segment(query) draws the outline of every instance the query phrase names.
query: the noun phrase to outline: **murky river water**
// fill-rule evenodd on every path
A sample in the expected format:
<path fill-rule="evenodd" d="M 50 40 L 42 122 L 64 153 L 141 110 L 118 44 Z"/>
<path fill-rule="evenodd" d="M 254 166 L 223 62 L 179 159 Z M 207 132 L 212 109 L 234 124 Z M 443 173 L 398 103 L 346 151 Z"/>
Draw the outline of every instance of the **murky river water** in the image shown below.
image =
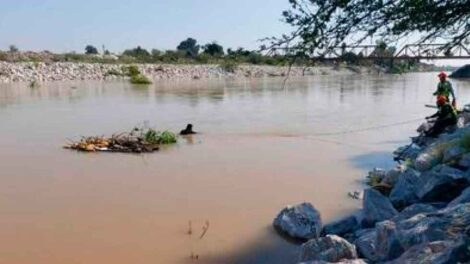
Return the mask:
<path fill-rule="evenodd" d="M 191 83 L 160 84 L 147 88 L 132 86 L 122 82 L 53 83 L 32 89 L 23 84 L 0 85 L 0 263 L 50 264 L 73 263 L 295 263 L 298 247 L 285 241 L 271 230 L 272 219 L 284 205 L 310 201 L 319 209 L 325 222 L 340 217 L 360 207 L 360 202 L 349 199 L 346 192 L 362 188 L 360 181 L 369 168 L 392 166 L 390 152 L 413 135 L 419 121 L 393 126 L 350 133 L 327 135 L 322 134 L 382 126 L 417 119 L 434 111 L 423 106 L 433 101 L 431 94 L 437 84 L 434 73 L 396 76 L 337 77 L 323 76 L 290 80 L 285 90 L 280 79 L 241 81 L 195 81 Z M 202 134 L 181 140 L 179 144 L 150 155 L 82 154 L 60 148 L 67 138 L 77 139 L 82 135 L 110 134 L 131 129 L 145 121 L 157 128 L 178 131 L 188 123 L 193 123 Z M 461 102 L 470 97 L 470 83 L 455 82 Z M 206 235 L 199 239 L 206 220 L 210 223 Z M 198 260 L 190 260 L 191 254 L 200 256 Z M 190 220 L 193 234 L 187 235 Z"/>

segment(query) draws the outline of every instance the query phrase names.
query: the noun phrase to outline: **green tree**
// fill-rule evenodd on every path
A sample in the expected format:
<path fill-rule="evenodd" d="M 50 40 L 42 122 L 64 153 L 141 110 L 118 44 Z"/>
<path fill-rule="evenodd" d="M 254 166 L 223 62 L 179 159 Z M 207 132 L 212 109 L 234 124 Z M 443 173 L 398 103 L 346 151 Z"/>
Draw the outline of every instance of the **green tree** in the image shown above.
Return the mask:
<path fill-rule="evenodd" d="M 183 41 L 177 46 L 177 50 L 180 51 L 185 52 L 186 55 L 190 57 L 195 57 L 199 52 L 200 47 L 197 43 L 197 40 L 196 40 L 192 38 L 187 38 L 187 39 Z"/>
<path fill-rule="evenodd" d="M 136 48 L 125 50 L 123 53 L 123 55 L 136 58 L 136 59 L 141 60 L 148 60 L 150 57 L 150 53 L 145 49 L 139 46 L 136 47 Z"/>
<path fill-rule="evenodd" d="M 85 54 L 98 54 L 98 49 L 95 47 L 91 45 L 87 45 L 85 48 Z"/>
<path fill-rule="evenodd" d="M 15 45 L 10 45 L 9 48 L 9 52 L 14 53 L 18 52 L 19 50 L 17 46 Z"/>
<path fill-rule="evenodd" d="M 345 42 L 357 44 L 370 37 L 374 37 L 391 42 L 410 35 L 416 36 L 417 43 L 430 42 L 437 40 L 444 40 L 447 44 L 446 49 L 465 42 L 470 36 L 470 0 L 340 0 L 336 1 L 314 0 L 289 0 L 291 8 L 283 13 L 283 20 L 294 28 L 293 32 L 286 34 L 279 38 L 270 38 L 266 39 L 269 43 L 268 49 L 313 55 L 325 53 Z"/>
<path fill-rule="evenodd" d="M 224 54 L 224 47 L 218 44 L 214 41 L 214 42 L 206 44 L 207 45 L 203 46 L 203 52 L 206 54 L 208 54 L 214 57 L 222 57 Z"/>

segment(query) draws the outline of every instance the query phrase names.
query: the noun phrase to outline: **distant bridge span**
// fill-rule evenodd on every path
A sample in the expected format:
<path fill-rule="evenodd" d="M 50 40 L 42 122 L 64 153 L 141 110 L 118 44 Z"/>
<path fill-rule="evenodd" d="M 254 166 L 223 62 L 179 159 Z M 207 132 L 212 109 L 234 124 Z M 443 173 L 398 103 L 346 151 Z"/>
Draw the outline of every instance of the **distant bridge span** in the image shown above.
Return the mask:
<path fill-rule="evenodd" d="M 407 44 L 392 54 L 389 52 L 382 52 L 378 51 L 378 45 L 366 45 L 346 46 L 344 45 L 330 50 L 322 55 L 315 56 L 311 59 L 319 61 L 344 61 L 349 59 L 362 60 L 375 60 L 379 59 L 400 60 L 426 60 L 449 59 L 470 59 L 470 48 L 463 45 L 458 45 L 450 49 L 445 49 L 445 44 Z"/>

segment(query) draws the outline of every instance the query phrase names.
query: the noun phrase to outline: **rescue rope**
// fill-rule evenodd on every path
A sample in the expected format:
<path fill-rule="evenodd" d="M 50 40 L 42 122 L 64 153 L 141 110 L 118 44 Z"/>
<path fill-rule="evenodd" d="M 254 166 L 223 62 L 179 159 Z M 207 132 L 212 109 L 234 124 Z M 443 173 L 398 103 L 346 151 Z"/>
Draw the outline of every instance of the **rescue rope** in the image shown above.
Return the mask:
<path fill-rule="evenodd" d="M 392 127 L 409 124 L 414 123 L 418 121 L 423 121 L 423 117 L 415 119 L 400 122 L 382 125 L 380 125 L 368 127 L 356 129 L 352 129 L 341 131 L 330 132 L 316 133 L 310 134 L 307 136 L 326 136 L 341 135 L 350 134 L 368 131 L 377 130 Z"/>

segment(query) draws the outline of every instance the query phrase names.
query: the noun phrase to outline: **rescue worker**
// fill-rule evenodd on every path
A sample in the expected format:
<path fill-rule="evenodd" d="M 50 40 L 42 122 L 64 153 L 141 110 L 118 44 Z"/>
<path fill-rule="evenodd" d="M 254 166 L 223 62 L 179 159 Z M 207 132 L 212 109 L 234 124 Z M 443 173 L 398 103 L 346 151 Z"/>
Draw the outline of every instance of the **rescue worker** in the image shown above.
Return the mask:
<path fill-rule="evenodd" d="M 452 105 L 448 103 L 448 98 L 443 95 L 439 95 L 437 100 L 438 110 L 436 114 L 426 117 L 427 120 L 437 118 L 432 126 L 429 130 L 425 132 L 425 135 L 431 137 L 436 137 L 439 135 L 448 127 L 456 125 L 458 120 L 456 111 Z"/>
<path fill-rule="evenodd" d="M 451 94 L 452 98 L 452 105 L 455 109 L 456 105 L 456 99 L 454 91 L 452 85 L 447 79 L 447 75 L 445 72 L 441 72 L 438 76 L 440 80 L 438 84 L 437 89 L 433 94 L 434 95 L 438 97 L 439 96 L 444 96 L 447 98 L 447 102 L 451 102 L 449 97 Z"/>

